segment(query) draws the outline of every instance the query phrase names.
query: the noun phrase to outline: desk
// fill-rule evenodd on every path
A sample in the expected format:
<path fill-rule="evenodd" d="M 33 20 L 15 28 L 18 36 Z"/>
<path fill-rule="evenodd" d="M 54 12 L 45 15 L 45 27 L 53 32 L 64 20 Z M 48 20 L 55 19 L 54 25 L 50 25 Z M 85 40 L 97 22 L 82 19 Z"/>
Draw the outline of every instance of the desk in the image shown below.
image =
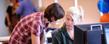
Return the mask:
<path fill-rule="evenodd" d="M 0 38 L 0 42 L 4 42 L 9 40 L 10 38 L 10 36 L 3 36 L 1 37 Z"/>
<path fill-rule="evenodd" d="M 10 38 L 10 36 L 4 36 L 0 37 L 0 44 L 7 43 L 8 43 L 8 42 Z"/>
<path fill-rule="evenodd" d="M 1 41 L 0 44 L 3 44 Z"/>

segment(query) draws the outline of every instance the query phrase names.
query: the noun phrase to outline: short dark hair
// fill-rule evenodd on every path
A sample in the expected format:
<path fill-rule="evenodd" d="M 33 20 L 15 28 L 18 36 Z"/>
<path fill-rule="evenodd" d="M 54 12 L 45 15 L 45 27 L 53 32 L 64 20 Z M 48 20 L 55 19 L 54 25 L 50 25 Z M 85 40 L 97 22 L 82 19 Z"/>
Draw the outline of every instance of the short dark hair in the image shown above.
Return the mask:
<path fill-rule="evenodd" d="M 51 18 L 52 17 L 56 18 L 55 19 L 55 21 L 61 18 L 63 18 L 65 13 L 63 8 L 61 7 L 62 6 L 57 3 L 54 3 L 50 5 L 46 8 L 44 13 L 44 17 L 48 19 L 48 21 L 52 22 L 50 21 L 52 21 Z"/>

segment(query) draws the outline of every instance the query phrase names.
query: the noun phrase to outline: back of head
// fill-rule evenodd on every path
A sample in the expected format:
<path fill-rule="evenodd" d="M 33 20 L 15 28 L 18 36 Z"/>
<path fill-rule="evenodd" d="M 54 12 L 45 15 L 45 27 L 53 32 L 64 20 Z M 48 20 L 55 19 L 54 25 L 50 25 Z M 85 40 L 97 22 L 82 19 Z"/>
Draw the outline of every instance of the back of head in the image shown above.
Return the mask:
<path fill-rule="evenodd" d="M 48 21 L 52 22 L 50 21 L 52 21 L 51 18 L 54 17 L 55 19 L 55 21 L 59 19 L 63 18 L 65 13 L 63 8 L 61 7 L 62 6 L 57 3 L 54 3 L 50 5 L 45 9 L 44 16 L 44 17 L 48 19 Z"/>

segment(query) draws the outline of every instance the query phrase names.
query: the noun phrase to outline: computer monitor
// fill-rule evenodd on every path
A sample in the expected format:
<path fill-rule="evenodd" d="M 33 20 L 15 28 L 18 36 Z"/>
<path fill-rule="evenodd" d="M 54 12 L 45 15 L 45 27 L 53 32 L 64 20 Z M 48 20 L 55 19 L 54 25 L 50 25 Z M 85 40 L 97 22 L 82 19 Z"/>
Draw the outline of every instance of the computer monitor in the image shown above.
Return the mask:
<path fill-rule="evenodd" d="M 90 24 L 76 25 L 74 27 L 74 43 L 77 44 L 109 44 L 109 23 L 93 23 L 95 24 Z"/>
<path fill-rule="evenodd" d="M 104 29 L 105 40 L 106 44 L 109 44 L 109 27 L 104 27 L 103 31 Z"/>
<path fill-rule="evenodd" d="M 102 30 L 101 32 L 102 28 L 102 25 L 100 24 L 83 24 L 81 25 L 75 25 L 74 28 L 74 44 L 101 44 L 102 43 L 101 40 L 101 36 Z"/>

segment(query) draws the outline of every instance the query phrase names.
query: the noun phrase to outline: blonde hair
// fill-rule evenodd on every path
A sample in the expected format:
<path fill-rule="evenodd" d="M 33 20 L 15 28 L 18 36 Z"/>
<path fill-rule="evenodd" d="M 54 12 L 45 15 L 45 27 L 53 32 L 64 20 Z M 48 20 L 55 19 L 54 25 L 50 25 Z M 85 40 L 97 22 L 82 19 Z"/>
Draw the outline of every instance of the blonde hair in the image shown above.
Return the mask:
<path fill-rule="evenodd" d="M 70 12 L 70 9 L 66 11 L 65 18 L 69 17 L 70 16 L 73 20 L 73 14 L 71 10 Z"/>

